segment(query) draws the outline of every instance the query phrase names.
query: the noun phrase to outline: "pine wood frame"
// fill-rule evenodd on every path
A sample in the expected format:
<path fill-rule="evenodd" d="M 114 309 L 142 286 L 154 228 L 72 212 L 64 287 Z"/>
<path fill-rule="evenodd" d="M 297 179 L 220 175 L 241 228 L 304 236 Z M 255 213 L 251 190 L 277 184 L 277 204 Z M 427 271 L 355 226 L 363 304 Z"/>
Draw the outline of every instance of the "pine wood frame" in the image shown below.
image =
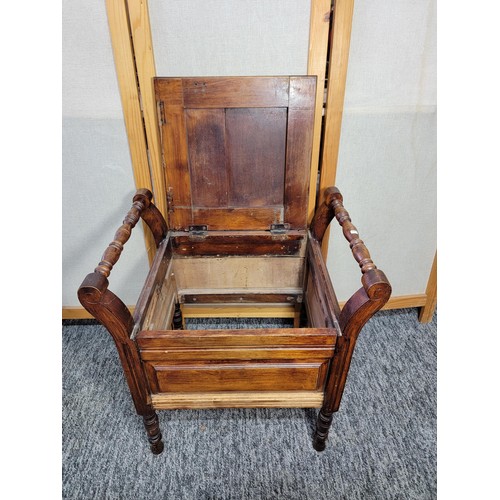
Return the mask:
<path fill-rule="evenodd" d="M 153 192 L 156 205 L 161 213 L 166 217 L 166 197 L 165 182 L 161 163 L 156 110 L 152 80 L 156 73 L 147 0 L 106 0 L 109 26 L 133 169 L 136 186 L 147 188 Z M 352 23 L 354 0 L 336 0 L 335 5 L 335 16 L 330 30 L 332 10 L 331 0 L 311 0 L 310 33 L 308 63 L 308 74 L 317 76 L 316 112 L 313 134 L 313 146 L 308 215 L 308 223 L 312 218 L 316 205 L 316 187 L 319 183 L 319 193 L 335 183 Z M 425 294 L 392 297 L 384 308 L 421 307 L 419 320 L 425 322 L 431 318 L 435 308 L 437 294 L 436 287 L 437 263 L 435 258 Z M 62 307 L 62 319 L 79 319 L 91 317 L 82 307 Z M 151 264 L 156 249 L 149 231 L 144 231 L 148 256 Z M 324 98 L 324 88 L 327 59 L 330 60 L 326 102 Z M 322 253 L 327 256 L 329 238 L 328 232 L 323 239 Z M 330 34 L 330 54 L 327 48 Z M 320 147 L 323 133 L 323 140 L 321 156 Z M 323 119 L 323 108 L 326 103 L 326 108 Z"/>

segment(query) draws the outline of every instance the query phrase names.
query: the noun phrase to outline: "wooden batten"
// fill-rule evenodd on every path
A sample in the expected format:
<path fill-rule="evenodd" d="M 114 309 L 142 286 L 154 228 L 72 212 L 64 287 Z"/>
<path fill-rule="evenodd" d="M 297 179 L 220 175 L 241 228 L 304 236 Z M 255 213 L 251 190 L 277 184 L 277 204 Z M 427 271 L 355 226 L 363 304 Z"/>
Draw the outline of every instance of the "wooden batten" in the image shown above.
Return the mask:
<path fill-rule="evenodd" d="M 148 7 L 148 2 L 144 0 L 127 0 L 128 12 L 137 77 L 139 86 L 147 145 L 151 167 L 150 173 L 155 203 L 165 219 L 167 215 L 165 177 L 162 166 L 159 134 L 153 83 L 156 72 Z"/>
<path fill-rule="evenodd" d="M 170 394 L 160 393 L 151 395 L 152 406 L 156 409 L 199 409 L 222 408 L 320 408 L 323 402 L 324 396 L 322 391 L 304 391 L 262 392 L 252 391 L 242 392 L 185 393 Z"/>
<path fill-rule="evenodd" d="M 316 192 L 318 185 L 318 176 L 320 153 L 321 136 L 323 121 L 323 114 L 325 83 L 325 78 L 328 50 L 328 38 L 330 25 L 331 7 L 331 0 L 311 0 L 310 28 L 309 48 L 308 61 L 308 74 L 317 76 L 317 82 L 315 104 L 315 113 L 313 133 L 313 140 L 311 160 L 311 168 L 309 186 L 309 196 L 307 218 L 309 224 L 313 217 L 316 204 Z"/>
<path fill-rule="evenodd" d="M 146 139 L 140 102 L 139 92 L 135 62 L 135 55 L 129 28 L 129 15 L 126 0 L 106 0 L 107 15 L 115 63 L 116 72 L 120 91 L 123 113 L 127 134 L 135 184 L 137 188 L 145 188 L 154 191 L 150 174 Z M 153 260 L 156 246 L 150 231 L 144 226 L 145 241 L 150 264 Z"/>
<path fill-rule="evenodd" d="M 319 199 L 317 205 L 321 204 L 324 190 L 328 187 L 335 185 L 340 139 L 348 63 L 354 4 L 354 0 L 336 0 L 334 8 L 329 58 L 329 67 L 327 85 L 327 96 L 323 134 L 323 145 L 321 161 L 321 173 L 319 187 Z M 322 244 L 323 255 L 326 260 L 328 250 L 329 234 L 329 229 L 327 229 Z"/>
<path fill-rule="evenodd" d="M 426 299 L 424 304 L 420 311 L 419 316 L 419 322 L 427 323 L 431 321 L 436 307 L 437 301 L 437 253 L 436 251 L 434 258 L 428 281 L 426 292 Z"/>

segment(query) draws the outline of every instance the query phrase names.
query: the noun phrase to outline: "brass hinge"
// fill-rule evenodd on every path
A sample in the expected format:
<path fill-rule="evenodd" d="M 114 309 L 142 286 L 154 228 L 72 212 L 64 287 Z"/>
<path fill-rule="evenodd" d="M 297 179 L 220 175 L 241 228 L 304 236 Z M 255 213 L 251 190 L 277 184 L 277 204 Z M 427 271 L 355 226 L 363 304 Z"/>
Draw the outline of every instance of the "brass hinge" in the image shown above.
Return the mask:
<path fill-rule="evenodd" d="M 270 225 L 270 230 L 271 234 L 286 234 L 290 229 L 290 224 L 288 223 L 274 223 Z"/>

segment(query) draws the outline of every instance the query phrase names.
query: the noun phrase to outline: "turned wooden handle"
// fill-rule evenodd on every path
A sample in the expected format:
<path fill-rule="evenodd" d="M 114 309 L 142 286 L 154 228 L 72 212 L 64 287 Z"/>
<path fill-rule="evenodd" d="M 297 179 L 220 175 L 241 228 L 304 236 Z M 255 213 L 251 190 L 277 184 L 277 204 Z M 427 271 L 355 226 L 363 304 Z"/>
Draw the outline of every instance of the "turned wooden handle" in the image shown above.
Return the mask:
<path fill-rule="evenodd" d="M 81 303 L 93 316 L 106 326 L 117 343 L 127 343 L 134 324 L 133 319 L 128 309 L 122 301 L 108 289 L 108 277 L 113 267 L 117 262 L 126 243 L 130 237 L 133 229 L 141 217 L 152 231 L 157 248 L 167 233 L 167 226 L 164 218 L 152 202 L 153 195 L 148 189 L 138 189 L 133 198 L 133 205 L 124 218 L 122 226 L 116 232 L 114 238 L 105 251 L 98 265 L 93 272 L 87 275 L 78 290 L 78 296 Z"/>
<path fill-rule="evenodd" d="M 123 223 L 114 235 L 114 238 L 105 251 L 99 263 L 94 272 L 102 275 L 107 278 L 110 274 L 111 270 L 118 260 L 123 250 L 125 244 L 131 236 L 131 232 L 141 217 L 142 217 L 152 231 L 157 247 L 165 236 L 167 231 L 167 227 L 163 217 L 152 203 L 153 194 L 147 189 L 139 189 L 134 196 L 132 206 L 124 218 Z"/>
<path fill-rule="evenodd" d="M 311 234 L 320 242 L 321 242 L 328 226 L 332 219 L 335 217 L 342 228 L 343 233 L 350 246 L 353 256 L 360 266 L 362 274 L 362 283 L 366 292 L 371 299 L 387 300 L 390 295 L 391 289 L 390 283 L 384 273 L 376 267 L 365 244 L 360 238 L 358 230 L 352 222 L 348 212 L 343 205 L 343 197 L 339 190 L 335 187 L 330 187 L 325 190 L 324 202 L 318 209 L 311 224 Z"/>

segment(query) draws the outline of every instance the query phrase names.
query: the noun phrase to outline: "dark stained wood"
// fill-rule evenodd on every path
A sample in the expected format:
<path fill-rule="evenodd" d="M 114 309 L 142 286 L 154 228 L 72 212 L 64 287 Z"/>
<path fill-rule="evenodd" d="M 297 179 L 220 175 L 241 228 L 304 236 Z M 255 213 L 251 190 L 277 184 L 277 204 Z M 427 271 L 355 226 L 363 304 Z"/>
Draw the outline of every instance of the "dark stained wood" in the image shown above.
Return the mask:
<path fill-rule="evenodd" d="M 168 203 L 168 221 L 170 229 L 182 229 L 193 223 L 190 211 L 192 205 L 188 147 L 186 137 L 186 123 L 184 106 L 171 106 L 163 105 L 164 122 L 162 127 L 161 142 L 163 153 L 163 159 L 167 175 L 167 195 L 170 199 Z M 189 211 L 177 210 L 180 208 L 188 208 Z"/>
<path fill-rule="evenodd" d="M 162 436 L 160 430 L 158 417 L 155 411 L 151 411 L 153 412 L 143 415 L 143 420 L 146 430 L 151 450 L 153 454 L 161 454 L 164 448 L 164 444 L 162 440 Z"/>
<path fill-rule="evenodd" d="M 195 108 L 214 108 L 288 107 L 289 77 L 282 77 L 224 77 L 190 78 L 183 79 L 184 102 L 186 107 Z"/>
<path fill-rule="evenodd" d="M 149 307 L 155 290 L 163 283 L 169 265 L 172 259 L 172 248 L 170 238 L 166 238 L 161 243 L 158 249 L 149 272 L 142 290 L 136 305 L 133 316 L 135 323 L 142 327 L 142 323 L 145 317 L 145 314 Z"/>
<path fill-rule="evenodd" d="M 213 304 L 236 303 L 283 303 L 294 304 L 301 300 L 302 295 L 294 294 L 295 295 L 287 294 L 270 293 L 262 292 L 264 293 L 235 294 L 182 294 L 179 298 L 182 303 L 191 304 Z"/>
<path fill-rule="evenodd" d="M 222 255 L 226 256 L 245 255 L 259 256 L 266 255 L 298 255 L 306 241 L 306 235 L 302 232 L 287 232 L 287 234 L 277 235 L 261 232 L 257 235 L 255 231 L 251 233 L 232 232 L 226 231 L 212 234 L 216 231 L 212 231 L 202 237 L 185 235 L 181 233 L 175 233 L 172 237 L 172 245 L 173 251 L 176 256 L 190 257 L 195 256 L 215 256 Z"/>
<path fill-rule="evenodd" d="M 285 207 L 284 220 L 294 228 L 305 228 L 307 224 L 307 214 L 304 208 L 308 203 L 310 168 L 309 168 L 311 160 L 314 116 L 314 107 L 307 109 L 290 109 L 288 115 L 288 130 L 287 137 L 288 143 L 286 158 Z"/>
<path fill-rule="evenodd" d="M 338 329 L 338 319 L 341 313 L 339 305 L 331 282 L 330 277 L 321 253 L 321 248 L 318 241 L 311 237 L 308 239 L 307 254 L 308 276 L 305 294 L 305 301 L 311 326 L 316 327 L 334 327 Z"/>
<path fill-rule="evenodd" d="M 158 246 L 167 244 L 164 240 L 166 229 L 166 224 L 160 213 L 152 203 L 152 193 L 145 189 L 140 189 L 135 194 L 132 207 L 125 217 L 122 225 L 115 234 L 114 240 L 110 244 L 94 272 L 87 275 L 78 290 L 78 297 L 81 303 L 89 313 L 106 327 L 114 340 L 134 405 L 138 414 L 142 415 L 147 429 L 152 451 L 159 454 L 163 448 L 157 420 L 154 424 L 154 411 L 150 403 L 149 390 L 138 348 L 136 344 L 131 337 L 134 327 L 134 319 L 125 304 L 112 292 L 108 288 L 109 283 L 107 278 L 120 256 L 124 245 L 129 238 L 133 229 L 142 215 L 151 230 Z"/>
<path fill-rule="evenodd" d="M 139 354 L 136 344 L 130 338 L 134 325 L 133 318 L 124 303 L 108 289 L 108 280 L 104 275 L 96 272 L 87 275 L 78 291 L 78 297 L 81 303 L 89 313 L 106 327 L 114 340 L 137 413 L 144 415 L 152 410 L 148 402 L 149 392 L 143 371 Z"/>
<path fill-rule="evenodd" d="M 336 341 L 336 330 L 328 328 L 312 328 L 308 329 L 286 328 L 268 329 L 258 329 L 196 330 L 182 330 L 140 331 L 135 338 L 140 349 L 170 349 L 191 347 L 218 348 L 232 346 L 251 346 L 255 347 L 270 346 L 333 346 Z"/>
<path fill-rule="evenodd" d="M 183 326 L 183 321 L 181 309 L 179 303 L 175 303 L 175 307 L 173 319 L 173 328 L 176 330 L 182 330 Z"/>
<path fill-rule="evenodd" d="M 186 230 L 191 225 L 208 225 L 211 230 L 255 230 L 268 229 L 272 223 L 290 223 L 292 229 L 306 229 L 308 187 L 311 157 L 315 88 L 315 77 L 212 77 L 208 78 L 155 78 L 155 86 L 160 120 L 163 157 L 166 170 L 169 228 Z"/>
<path fill-rule="evenodd" d="M 283 223 L 283 207 L 263 207 L 247 208 L 241 207 L 239 208 L 213 209 L 193 208 L 191 212 L 192 214 L 192 220 L 191 224 L 207 225 L 210 230 L 221 230 L 228 229 L 228 220 L 230 230 L 264 230 L 269 229 L 272 223 Z M 189 216 L 186 212 L 185 219 Z"/>
<path fill-rule="evenodd" d="M 346 303 L 339 317 L 339 326 L 341 334 L 336 345 L 336 351 L 332 361 L 325 390 L 325 400 L 319 415 L 313 445 L 317 451 L 322 451 L 325 446 L 332 413 L 338 411 L 345 386 L 350 365 L 359 333 L 368 320 L 387 302 L 391 293 L 391 286 L 384 273 L 375 266 L 365 245 L 359 237 L 359 232 L 352 223 L 348 213 L 343 206 L 343 197 L 336 187 L 326 189 L 323 198 L 324 202 L 317 211 L 311 225 L 312 238 L 320 242 L 331 220 L 335 217 L 343 229 L 344 236 L 348 240 L 354 257 L 361 269 L 362 275 L 362 286 Z"/>
<path fill-rule="evenodd" d="M 288 359 L 297 360 L 326 359 L 330 359 L 334 352 L 334 346 L 287 346 L 283 344 L 279 346 L 265 346 L 261 347 L 249 346 L 229 346 L 217 348 L 196 348 L 192 347 L 169 349 L 145 349 L 141 350 L 141 358 L 143 362 L 150 361 L 169 364 L 184 362 L 202 361 L 211 362 L 216 361 L 220 362 L 229 361 L 254 361 L 258 360 L 273 361 Z"/>
<path fill-rule="evenodd" d="M 228 182 L 226 166 L 225 125 L 225 114 L 223 109 L 186 109 L 186 117 L 187 137 L 189 148 L 189 163 L 190 169 L 192 204 L 197 207 L 223 207 L 228 205 Z"/>
<path fill-rule="evenodd" d="M 162 103 L 166 106 L 177 106 L 184 107 L 184 103 L 183 78 L 154 78 L 153 80 L 155 91 L 155 97 L 157 102 Z M 160 115 L 160 120 L 165 121 L 165 117 Z"/>
<path fill-rule="evenodd" d="M 324 359 L 317 360 L 297 360 L 243 361 L 191 361 L 168 364 L 164 362 L 147 362 L 147 369 L 148 376 L 153 392 L 169 393 L 174 392 L 254 391 L 318 390 L 323 385 L 328 361 Z"/>
<path fill-rule="evenodd" d="M 318 414 L 315 432 L 313 440 L 313 446 L 316 451 L 320 452 L 325 450 L 326 446 L 326 442 L 331 424 L 333 419 L 333 412 L 326 412 L 324 408 L 321 408 Z"/>
<path fill-rule="evenodd" d="M 136 193 L 133 199 L 133 204 L 131 208 L 124 218 L 122 226 L 116 232 L 113 240 L 105 251 L 98 265 L 94 271 L 106 277 L 108 277 L 113 267 L 118 260 L 123 250 L 125 244 L 130 237 L 133 229 L 142 215 L 147 214 L 144 220 L 149 226 L 158 245 L 165 236 L 166 232 L 166 224 L 160 212 L 151 204 L 152 194 L 148 189 L 140 189 Z"/>
<path fill-rule="evenodd" d="M 224 406 L 265 407 L 301 400 L 294 406 L 321 405 L 313 445 L 318 452 L 324 449 L 334 412 L 339 409 L 358 335 L 366 322 L 386 303 L 392 290 L 384 273 L 377 268 L 343 205 L 342 194 L 335 188 L 328 188 L 319 198 L 325 201 L 318 207 L 308 233 L 306 225 L 308 187 L 315 99 L 315 79 L 310 77 L 156 78 L 155 85 L 167 187 L 167 204 L 170 229 L 153 203 L 150 190 L 137 190 L 132 206 L 94 272 L 86 277 L 77 294 L 83 306 L 108 329 L 115 343 L 136 410 L 142 416 L 153 453 L 160 453 L 164 448 L 155 408 L 188 408 Z M 207 330 L 183 330 L 181 304 L 197 304 L 289 304 L 295 312 L 294 328 Z M 158 249 L 132 317 L 124 303 L 108 289 L 108 277 L 140 217 L 150 227 Z M 361 269 L 361 288 L 348 300 L 341 312 L 321 251 L 320 243 L 333 217 L 337 219 Z M 198 231 L 187 231 L 194 224 Z"/>
<path fill-rule="evenodd" d="M 283 206 L 283 187 L 285 180 L 285 159 L 287 132 L 287 108 L 244 108 L 242 109 L 227 109 L 226 114 L 227 167 L 229 174 L 229 197 L 228 201 L 230 207 L 256 207 Z"/>
<path fill-rule="evenodd" d="M 138 202 L 142 203 L 144 207 L 141 211 L 140 215 L 151 231 L 157 248 L 167 235 L 168 228 L 165 220 L 161 213 L 152 202 L 152 193 L 146 189 L 138 189 L 133 199 L 134 203 Z"/>
<path fill-rule="evenodd" d="M 317 80 L 316 76 L 310 76 L 306 77 L 300 76 L 290 76 L 289 99 L 289 109 L 306 109 L 310 110 L 315 108 L 315 100 L 316 84 Z"/>
<path fill-rule="evenodd" d="M 265 107 L 288 107 L 289 77 L 213 77 L 191 78 L 168 78 L 158 77 L 154 79 L 156 100 L 164 101 L 166 105 L 184 105 L 189 108 L 212 108 Z"/>

